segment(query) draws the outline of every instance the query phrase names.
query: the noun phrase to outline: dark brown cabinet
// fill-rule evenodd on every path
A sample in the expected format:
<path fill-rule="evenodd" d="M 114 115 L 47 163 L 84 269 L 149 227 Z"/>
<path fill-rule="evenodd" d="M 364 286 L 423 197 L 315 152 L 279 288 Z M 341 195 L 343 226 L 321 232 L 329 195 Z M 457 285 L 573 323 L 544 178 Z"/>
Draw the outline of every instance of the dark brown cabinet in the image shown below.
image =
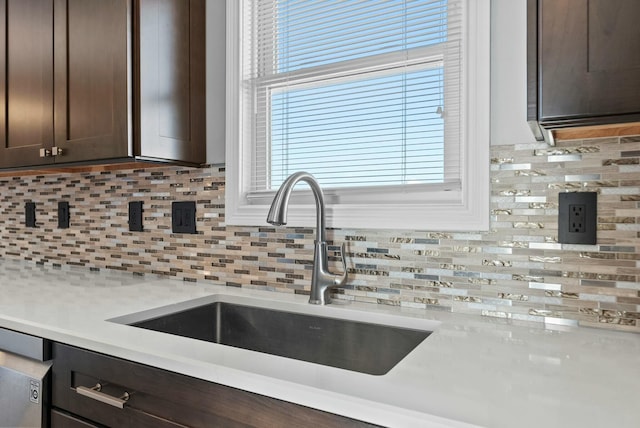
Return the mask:
<path fill-rule="evenodd" d="M 53 409 L 51 412 L 51 427 L 62 428 L 99 428 L 99 426 L 75 416 L 68 413 Z"/>
<path fill-rule="evenodd" d="M 53 147 L 54 135 L 53 123 L 54 119 L 53 105 L 54 85 L 53 62 L 53 0 L 0 0 L 0 58 L 4 59 L 0 71 L 0 167 L 27 165 L 37 165 L 49 163 L 50 159 L 40 158 L 40 151 Z"/>
<path fill-rule="evenodd" d="M 52 379 L 52 407 L 51 428 L 69 428 L 95 426 L 148 428 L 169 427 L 315 427 L 369 427 L 373 425 L 340 416 L 228 387 L 58 343 L 54 343 L 52 349 L 53 356 Z"/>
<path fill-rule="evenodd" d="M 640 1 L 634 0 L 528 0 L 528 104 L 527 117 L 538 139 L 548 138 L 551 130 L 567 127 L 612 124 L 640 121 L 640 8 Z"/>
<path fill-rule="evenodd" d="M 128 156 L 128 127 L 130 110 L 128 106 L 128 35 L 131 31 L 128 19 L 130 15 L 128 0 L 54 0 L 54 66 L 55 90 L 54 105 L 55 119 L 54 123 L 55 135 L 53 156 L 56 162 L 70 162 L 124 157 Z"/>
<path fill-rule="evenodd" d="M 0 116 L 0 167 L 20 167 L 91 161 L 113 161 L 136 158 L 201 164 L 205 162 L 205 101 L 204 97 L 205 59 L 204 0 L 0 0 L 0 58 L 4 58 L 0 70 Z"/>

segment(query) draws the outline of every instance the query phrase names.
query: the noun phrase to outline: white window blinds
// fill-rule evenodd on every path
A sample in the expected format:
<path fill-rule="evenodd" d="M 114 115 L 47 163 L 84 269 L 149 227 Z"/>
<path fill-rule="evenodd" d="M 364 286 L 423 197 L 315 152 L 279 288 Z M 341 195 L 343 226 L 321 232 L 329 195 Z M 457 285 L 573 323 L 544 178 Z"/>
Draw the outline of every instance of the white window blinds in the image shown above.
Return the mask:
<path fill-rule="evenodd" d="M 249 0 L 245 9 L 243 74 L 242 83 L 245 111 L 242 137 L 252 139 L 250 194 L 276 189 L 289 174 L 302 170 L 312 173 L 325 189 L 352 187 L 419 185 L 441 189 L 460 189 L 460 179 L 461 27 L 463 10 L 461 0 Z"/>

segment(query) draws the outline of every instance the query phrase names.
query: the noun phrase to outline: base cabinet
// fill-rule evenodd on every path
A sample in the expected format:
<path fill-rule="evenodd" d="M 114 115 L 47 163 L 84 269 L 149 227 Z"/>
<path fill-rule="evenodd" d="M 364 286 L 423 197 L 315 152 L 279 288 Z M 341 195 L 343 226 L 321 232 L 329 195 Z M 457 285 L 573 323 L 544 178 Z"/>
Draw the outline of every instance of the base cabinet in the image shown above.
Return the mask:
<path fill-rule="evenodd" d="M 52 427 L 63 428 L 99 428 L 99 426 L 87 421 L 81 419 L 70 414 L 53 409 L 51 412 L 51 416 L 50 418 Z"/>
<path fill-rule="evenodd" d="M 99 426 L 148 428 L 177 427 L 315 427 L 370 427 L 370 424 L 221 385 L 61 344 L 53 344 L 52 402 L 52 428 L 70 428 Z"/>

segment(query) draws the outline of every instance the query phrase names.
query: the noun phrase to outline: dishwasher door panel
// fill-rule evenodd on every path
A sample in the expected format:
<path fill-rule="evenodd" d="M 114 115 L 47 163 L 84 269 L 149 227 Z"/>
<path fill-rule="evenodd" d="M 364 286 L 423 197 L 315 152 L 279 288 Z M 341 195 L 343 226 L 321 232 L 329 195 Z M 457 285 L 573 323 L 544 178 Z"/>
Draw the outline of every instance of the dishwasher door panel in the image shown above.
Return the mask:
<path fill-rule="evenodd" d="M 51 361 L 43 362 L 19 356 L 8 352 L 0 351 L 0 427 L 38 428 L 46 424 L 47 419 L 48 403 L 46 403 L 47 381 L 47 375 L 52 365 Z"/>

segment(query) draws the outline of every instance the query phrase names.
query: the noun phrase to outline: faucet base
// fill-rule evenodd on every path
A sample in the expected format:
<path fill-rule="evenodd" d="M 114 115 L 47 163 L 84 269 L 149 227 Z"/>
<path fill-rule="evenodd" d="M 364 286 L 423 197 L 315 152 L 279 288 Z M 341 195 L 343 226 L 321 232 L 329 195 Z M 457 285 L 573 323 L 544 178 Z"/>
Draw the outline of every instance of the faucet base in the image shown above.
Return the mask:
<path fill-rule="evenodd" d="M 322 305 L 331 303 L 332 299 L 328 298 L 323 299 L 325 300 L 317 299 L 309 299 L 309 303 L 311 304 L 318 305 Z"/>

